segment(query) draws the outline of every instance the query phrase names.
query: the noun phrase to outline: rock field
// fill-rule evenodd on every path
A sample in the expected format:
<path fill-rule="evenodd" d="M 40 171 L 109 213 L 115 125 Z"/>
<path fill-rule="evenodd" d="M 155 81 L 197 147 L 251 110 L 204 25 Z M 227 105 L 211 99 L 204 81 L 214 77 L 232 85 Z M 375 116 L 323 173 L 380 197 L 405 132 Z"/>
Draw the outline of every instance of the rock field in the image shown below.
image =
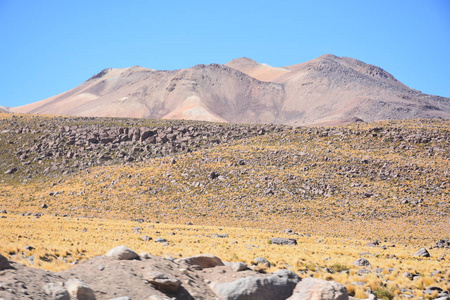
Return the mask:
<path fill-rule="evenodd" d="M 57 299 L 62 300 L 77 299 L 81 300 L 108 299 L 147 299 L 151 300 L 166 299 L 245 299 L 273 300 L 282 299 L 314 299 L 314 295 L 326 300 L 331 299 L 342 300 L 349 299 L 347 291 L 344 285 L 334 282 L 311 278 L 303 280 L 294 272 L 287 270 L 280 270 L 272 274 L 261 274 L 251 269 L 254 267 L 241 263 L 233 263 L 223 262 L 213 255 L 200 255 L 176 260 L 170 257 L 159 257 L 144 253 L 138 254 L 124 246 L 119 246 L 106 254 L 83 262 L 66 271 L 55 273 L 27 267 L 17 263 L 7 261 L 5 257 L 0 255 L 0 299 Z"/>

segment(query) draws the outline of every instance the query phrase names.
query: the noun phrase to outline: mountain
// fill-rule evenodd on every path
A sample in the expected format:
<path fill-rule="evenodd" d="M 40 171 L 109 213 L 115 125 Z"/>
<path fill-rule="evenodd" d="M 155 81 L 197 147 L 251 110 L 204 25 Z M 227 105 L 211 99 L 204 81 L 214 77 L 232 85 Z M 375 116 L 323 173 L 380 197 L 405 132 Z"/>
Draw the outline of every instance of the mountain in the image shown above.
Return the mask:
<path fill-rule="evenodd" d="M 324 55 L 318 58 L 301 64 L 279 68 L 275 68 L 254 62 L 246 57 L 229 62 L 228 65 L 260 80 L 282 84 L 285 90 L 285 96 L 281 110 L 289 123 L 293 122 L 304 123 L 337 123 L 349 121 L 356 118 L 370 121 L 396 119 L 425 118 L 439 117 L 448 119 L 450 115 L 450 99 L 436 96 L 427 95 L 406 86 L 397 80 L 390 74 L 381 68 L 367 64 L 355 59 L 330 55 Z"/>
<path fill-rule="evenodd" d="M 277 123 L 297 125 L 318 124 L 328 125 L 351 122 L 357 120 L 371 121 L 395 119 L 430 118 L 450 119 L 450 99 L 421 93 L 404 85 L 383 69 L 351 58 L 334 56 L 328 54 L 300 64 L 280 68 L 262 64 L 248 58 L 239 58 L 225 64 L 197 65 L 191 68 L 172 71 L 160 71 L 137 66 L 123 69 L 105 69 L 79 86 L 66 92 L 35 103 L 8 109 L 13 112 L 86 116 L 127 117 L 198 120 L 218 122 L 247 123 Z"/>

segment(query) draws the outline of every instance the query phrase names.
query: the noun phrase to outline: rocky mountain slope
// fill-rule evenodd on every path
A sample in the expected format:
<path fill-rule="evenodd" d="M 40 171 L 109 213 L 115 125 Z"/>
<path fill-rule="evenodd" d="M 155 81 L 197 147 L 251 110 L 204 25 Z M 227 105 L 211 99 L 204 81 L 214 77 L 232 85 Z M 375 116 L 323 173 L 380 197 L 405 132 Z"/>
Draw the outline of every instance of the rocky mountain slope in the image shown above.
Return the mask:
<path fill-rule="evenodd" d="M 13 112 L 83 116 L 126 117 L 197 120 L 240 123 L 319 124 L 336 124 L 352 122 L 358 119 L 369 121 L 396 119 L 427 118 L 450 118 L 450 99 L 442 97 L 427 95 L 403 85 L 390 74 L 381 68 L 350 58 L 325 55 L 313 60 L 297 65 L 278 68 L 258 63 L 248 58 L 240 58 L 225 64 L 198 65 L 191 68 L 172 71 L 161 71 L 137 67 L 121 69 L 106 69 L 74 89 L 41 101 L 20 107 L 10 108 Z"/>
<path fill-rule="evenodd" d="M 396 295 L 433 298 L 448 296 L 448 260 L 449 204 L 450 120 L 409 120 L 369 123 L 360 122 L 338 127 L 299 127 L 280 125 L 219 124 L 207 122 L 122 118 L 60 117 L 0 114 L 0 232 L 0 253 L 8 259 L 32 266 L 61 270 L 61 266 L 76 263 L 74 267 L 57 273 L 28 268 L 0 257 L 0 298 L 9 299 L 52 298 L 65 300 L 70 292 L 81 299 L 112 299 L 124 296 L 133 299 L 206 299 L 243 299 L 238 295 L 227 297 L 222 292 L 239 290 L 231 284 L 248 284 L 242 292 L 253 291 L 251 283 L 263 289 L 262 295 L 272 295 L 272 287 L 291 287 L 280 299 L 300 297 L 305 289 L 299 286 L 310 276 L 344 283 L 349 295 L 364 299 L 372 293 L 391 299 Z M 169 256 L 143 255 L 138 259 L 124 262 L 110 257 L 93 257 L 118 244 L 125 244 L 153 254 L 180 257 L 207 252 L 231 260 L 233 264 L 211 268 L 186 267 Z M 292 270 L 274 274 L 258 274 L 258 263 L 250 270 L 238 271 L 244 261 L 251 268 L 251 258 L 264 256 L 275 266 Z M 304 277 L 293 291 L 292 279 Z"/>
<path fill-rule="evenodd" d="M 344 232 L 344 220 L 351 227 L 354 219 L 369 220 L 373 223 L 386 219 L 399 220 L 406 224 L 406 216 L 412 220 L 422 216 L 434 221 L 436 229 L 448 220 L 448 203 L 449 131 L 448 121 L 417 121 L 368 124 L 362 123 L 344 127 L 320 128 L 293 127 L 281 125 L 257 125 L 215 124 L 200 122 L 133 119 L 65 117 L 51 118 L 4 115 L 1 126 L 0 192 L 18 201 L 1 203 L 4 209 L 19 212 L 40 212 L 42 203 L 49 205 L 47 212 L 62 214 L 114 216 L 130 218 L 158 219 L 165 222 L 184 221 L 204 224 L 243 225 L 277 228 L 290 220 L 300 218 L 334 220 Z M 316 225 L 314 231 L 328 230 L 320 225 Z M 352 234 L 359 234 L 355 227 Z"/>
<path fill-rule="evenodd" d="M 67 174 L 96 166 L 146 161 L 158 157 L 163 157 L 180 153 L 187 153 L 204 148 L 209 148 L 222 144 L 271 133 L 285 131 L 291 127 L 277 125 L 251 125 L 217 124 L 205 122 L 162 121 L 139 119 L 113 118 L 61 117 L 43 118 L 36 116 L 10 116 L 0 120 L 0 138 L 2 154 L 7 155 L 0 165 L 5 168 L 15 161 L 17 163 L 7 172 L 13 174 L 19 166 L 22 172 L 26 177 L 31 178 L 35 175 Z"/>

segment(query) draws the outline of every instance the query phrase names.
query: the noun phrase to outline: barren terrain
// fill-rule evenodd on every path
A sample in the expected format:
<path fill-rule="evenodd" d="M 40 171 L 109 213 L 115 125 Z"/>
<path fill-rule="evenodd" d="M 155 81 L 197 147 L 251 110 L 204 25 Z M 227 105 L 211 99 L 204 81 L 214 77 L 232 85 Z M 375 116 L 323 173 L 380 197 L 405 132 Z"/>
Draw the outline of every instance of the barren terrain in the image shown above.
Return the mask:
<path fill-rule="evenodd" d="M 300 64 L 280 68 L 258 63 L 248 58 L 240 58 L 225 64 L 197 65 L 191 68 L 171 71 L 162 71 L 138 67 L 119 69 L 105 69 L 74 89 L 38 102 L 8 109 L 13 112 L 98 117 L 126 117 L 195 120 L 237 123 L 269 123 L 295 125 L 333 125 L 351 123 L 358 119 L 368 122 L 387 120 L 429 118 L 450 119 L 450 99 L 425 94 L 404 85 L 383 69 L 352 58 L 324 55 Z"/>
<path fill-rule="evenodd" d="M 449 213 L 450 125 L 446 120 L 410 120 L 369 123 L 360 122 L 338 127 L 296 127 L 280 125 L 246 125 L 168 120 L 66 117 L 2 114 L 0 122 L 0 229 L 0 253 L 11 261 L 16 270 L 0 270 L 0 296 L 6 299 L 28 299 L 33 296 L 11 296 L 10 292 L 42 295 L 44 282 L 36 281 L 23 287 L 17 277 L 44 276 L 17 264 L 64 272 L 49 274 L 49 282 L 61 283 L 73 277 L 86 281 L 98 299 L 126 296 L 132 299 L 144 299 L 128 289 L 126 294 L 112 289 L 105 293 L 102 282 L 86 277 L 87 267 L 97 270 L 114 263 L 94 256 L 106 254 L 113 247 L 125 245 L 138 252 L 147 252 L 154 256 L 148 262 L 158 262 L 163 257 L 176 259 L 202 253 L 216 255 L 224 261 L 246 263 L 255 272 L 234 274 L 231 270 L 211 269 L 213 275 L 199 274 L 200 281 L 190 282 L 201 287 L 193 290 L 184 275 L 168 269 L 180 266 L 163 267 L 166 274 L 180 279 L 182 288 L 174 294 L 164 294 L 178 299 L 197 298 L 200 290 L 211 293 L 209 283 L 224 281 L 287 269 L 304 278 L 313 277 L 342 283 L 350 295 L 361 299 L 375 294 L 382 299 L 410 297 L 442 298 L 449 289 Z M 263 268 L 254 263 L 257 257 L 265 257 L 272 266 Z M 124 265 L 122 276 L 135 276 L 128 270 L 140 261 Z M 362 257 L 370 262 L 370 267 L 354 265 Z M 149 285 L 150 294 L 163 297 L 157 287 Z M 416 251 L 424 247 L 431 257 L 426 257 Z M 295 244 L 281 246 L 276 238 L 286 243 L 295 240 Z"/>

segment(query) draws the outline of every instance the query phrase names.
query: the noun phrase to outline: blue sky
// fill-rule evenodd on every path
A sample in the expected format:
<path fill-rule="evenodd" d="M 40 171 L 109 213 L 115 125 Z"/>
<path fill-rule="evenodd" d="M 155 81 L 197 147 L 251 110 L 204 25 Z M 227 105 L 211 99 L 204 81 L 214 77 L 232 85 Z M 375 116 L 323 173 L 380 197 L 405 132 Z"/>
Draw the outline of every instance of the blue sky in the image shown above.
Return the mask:
<path fill-rule="evenodd" d="M 198 64 L 225 63 L 235 58 L 246 56 L 259 62 L 277 66 L 297 64 L 328 53 L 351 57 L 382 67 L 408 86 L 429 94 L 450 97 L 450 0 L 416 0 L 294 1 L 225 1 L 198 0 L 188 1 L 148 1 L 82 0 L 73 1 L 59 0 L 0 0 L 0 106 L 18 106 L 47 98 L 75 87 L 103 69 L 110 67 L 119 68 L 137 65 L 150 68 L 167 70 L 185 68 Z"/>

